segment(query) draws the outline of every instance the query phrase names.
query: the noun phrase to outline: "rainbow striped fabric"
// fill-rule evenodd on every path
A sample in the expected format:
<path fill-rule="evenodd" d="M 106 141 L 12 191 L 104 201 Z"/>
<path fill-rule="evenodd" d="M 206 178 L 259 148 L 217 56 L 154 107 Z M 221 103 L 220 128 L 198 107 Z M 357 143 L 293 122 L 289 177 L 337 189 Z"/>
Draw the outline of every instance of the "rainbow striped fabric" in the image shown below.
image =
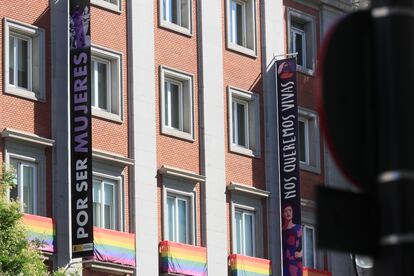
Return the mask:
<path fill-rule="evenodd" d="M 134 234 L 105 229 L 94 227 L 94 258 L 99 261 L 115 263 L 131 266 L 135 266 L 135 236 Z"/>
<path fill-rule="evenodd" d="M 232 276 L 267 276 L 272 274 L 271 267 L 271 261 L 264 259 L 238 255 L 239 254 L 233 254 L 228 258 Z"/>
<path fill-rule="evenodd" d="M 22 218 L 22 222 L 26 227 L 28 231 L 28 239 L 31 241 L 35 240 L 40 242 L 43 244 L 39 247 L 42 251 L 54 253 L 54 241 L 55 235 L 54 228 L 54 224 L 52 219 L 47 217 L 35 216 L 37 215 L 24 214 Z"/>
<path fill-rule="evenodd" d="M 160 252 L 160 268 L 161 272 L 166 273 L 174 273 L 186 275 L 197 276 L 207 276 L 207 255 L 206 248 L 183 244 L 166 241 L 162 241 L 159 248 Z"/>

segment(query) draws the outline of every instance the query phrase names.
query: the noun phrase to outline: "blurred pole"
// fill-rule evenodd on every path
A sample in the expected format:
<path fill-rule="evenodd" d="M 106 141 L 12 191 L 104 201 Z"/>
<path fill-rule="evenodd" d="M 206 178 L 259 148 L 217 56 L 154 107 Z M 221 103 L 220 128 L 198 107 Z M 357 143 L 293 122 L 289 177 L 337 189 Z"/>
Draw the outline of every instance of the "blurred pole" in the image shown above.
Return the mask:
<path fill-rule="evenodd" d="M 378 96 L 377 110 L 378 148 L 379 152 L 378 165 L 381 172 L 378 178 L 378 196 L 380 208 L 380 251 L 375 258 L 374 275 L 382 276 L 399 275 L 414 275 L 414 125 L 413 121 L 414 117 L 414 0 L 372 0 L 372 6 L 374 49 L 374 57 L 376 74 L 375 86 Z M 367 235 L 370 229 L 365 229 Z M 365 234 L 362 228 L 361 235 Z"/>

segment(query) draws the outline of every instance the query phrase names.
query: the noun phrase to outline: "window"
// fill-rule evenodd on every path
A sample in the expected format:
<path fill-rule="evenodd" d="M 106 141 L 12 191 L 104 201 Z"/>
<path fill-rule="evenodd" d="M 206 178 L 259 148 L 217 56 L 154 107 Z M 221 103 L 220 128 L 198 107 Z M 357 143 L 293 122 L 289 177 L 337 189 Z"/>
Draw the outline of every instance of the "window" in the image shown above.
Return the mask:
<path fill-rule="evenodd" d="M 6 94 L 8 93 L 34 100 L 45 100 L 45 82 L 44 39 L 44 33 L 43 29 L 8 19 L 4 19 L 5 31 L 4 41 L 6 57 L 5 64 Z"/>
<path fill-rule="evenodd" d="M 95 226 L 107 229 L 120 230 L 120 215 L 119 217 L 120 210 L 119 206 L 120 206 L 118 198 L 119 198 L 119 184 L 115 180 L 107 179 L 100 177 L 95 176 L 93 180 L 93 222 Z"/>
<path fill-rule="evenodd" d="M 260 155 L 260 131 L 259 108 L 259 99 L 258 95 L 253 93 L 239 90 L 233 88 L 229 88 L 229 107 L 230 145 L 230 151 L 257 157 Z"/>
<path fill-rule="evenodd" d="M 227 22 L 228 30 L 227 37 L 228 47 L 231 49 L 242 52 L 242 53 L 255 56 L 256 54 L 256 31 L 255 0 L 227 0 Z"/>
<path fill-rule="evenodd" d="M 320 173 L 320 137 L 318 123 L 318 119 L 317 115 L 314 111 L 300 107 L 298 111 L 299 116 L 298 123 L 298 140 L 299 150 L 300 168 L 315 173 Z"/>
<path fill-rule="evenodd" d="M 300 162 L 301 162 L 305 164 L 309 164 L 309 123 L 307 119 L 305 118 L 299 118 L 298 122 L 299 134 L 298 132 L 299 138 L 299 148 Z"/>
<path fill-rule="evenodd" d="M 162 26 L 187 35 L 191 35 L 191 0 L 160 0 L 161 11 L 160 16 L 160 25 Z"/>
<path fill-rule="evenodd" d="M 180 181 L 167 178 L 164 178 L 164 240 L 166 240 L 186 244 L 191 244 L 195 245 L 196 241 L 195 240 L 195 188 L 194 184 L 187 183 L 184 181 Z"/>
<path fill-rule="evenodd" d="M 292 21 L 291 24 L 291 44 L 292 52 L 297 52 L 297 64 L 301 66 L 305 66 L 306 64 L 306 36 L 304 24 L 301 24 L 294 21 Z"/>
<path fill-rule="evenodd" d="M 33 162 L 15 159 L 10 159 L 10 162 L 16 173 L 15 183 L 16 185 L 10 191 L 10 198 L 14 199 L 20 202 L 23 212 L 29 214 L 37 214 L 37 164 Z"/>
<path fill-rule="evenodd" d="M 91 3 L 102 7 L 104 8 L 118 12 L 121 12 L 121 0 L 91 0 Z"/>
<path fill-rule="evenodd" d="M 121 84 L 121 54 L 116 53 L 94 47 L 92 50 L 91 67 L 92 83 L 91 88 L 92 98 L 93 114 L 100 117 L 117 121 L 121 121 L 122 117 L 121 106 L 122 93 Z"/>
<path fill-rule="evenodd" d="M 171 194 L 167 194 L 167 210 L 166 215 L 167 217 L 166 234 L 167 232 L 166 239 L 171 241 L 188 244 L 190 243 L 190 201 L 188 197 Z"/>
<path fill-rule="evenodd" d="M 311 268 L 316 268 L 316 254 L 315 249 L 316 251 L 315 242 L 315 231 L 314 227 L 306 225 L 304 225 L 303 228 L 304 233 L 303 238 L 304 249 L 303 247 L 304 264 L 305 266 Z"/>
<path fill-rule="evenodd" d="M 289 51 L 293 53 L 297 52 L 297 58 L 298 70 L 307 73 L 312 74 L 315 67 L 316 45 L 315 18 L 312 16 L 308 15 L 296 10 L 289 8 L 288 11 L 288 16 L 289 20 L 288 24 L 289 28 Z"/>
<path fill-rule="evenodd" d="M 192 76 L 162 67 L 161 70 L 161 80 L 160 87 L 161 85 L 162 117 L 162 133 L 193 141 L 193 97 Z"/>
<path fill-rule="evenodd" d="M 255 241 L 256 240 L 255 225 L 256 225 L 254 212 L 248 211 L 242 209 L 236 208 L 235 211 L 235 241 L 235 247 L 234 251 L 238 254 L 255 257 L 256 256 Z"/>

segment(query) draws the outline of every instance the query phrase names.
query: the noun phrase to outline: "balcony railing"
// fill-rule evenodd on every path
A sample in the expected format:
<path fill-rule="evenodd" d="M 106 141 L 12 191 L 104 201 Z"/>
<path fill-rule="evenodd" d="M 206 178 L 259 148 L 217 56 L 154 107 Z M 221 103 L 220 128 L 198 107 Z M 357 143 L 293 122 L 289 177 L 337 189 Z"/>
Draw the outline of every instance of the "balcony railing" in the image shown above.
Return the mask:
<path fill-rule="evenodd" d="M 178 274 L 196 276 L 203 276 L 207 275 L 207 255 L 206 248 L 183 244 L 166 241 L 162 241 L 159 246 L 160 258 L 160 269 L 161 273 L 174 274 Z"/>
<path fill-rule="evenodd" d="M 98 261 L 129 266 L 135 267 L 135 234 L 128 233 L 94 227 L 94 259 Z"/>
<path fill-rule="evenodd" d="M 303 272 L 303 276 L 332 276 L 332 273 L 327 271 L 318 270 L 306 267 L 304 267 Z"/>
<path fill-rule="evenodd" d="M 51 218 L 33 215 L 28 214 L 24 214 L 21 220 L 26 227 L 28 231 L 28 239 L 31 241 L 35 241 L 40 243 L 39 249 L 45 252 L 50 253 L 54 253 L 54 241 L 55 237 L 54 226 L 53 220 Z"/>
<path fill-rule="evenodd" d="M 239 255 L 240 254 L 231 254 L 228 258 L 231 274 L 233 276 L 267 276 L 272 275 L 271 266 L 271 261 L 266 259 L 257 258 Z"/>

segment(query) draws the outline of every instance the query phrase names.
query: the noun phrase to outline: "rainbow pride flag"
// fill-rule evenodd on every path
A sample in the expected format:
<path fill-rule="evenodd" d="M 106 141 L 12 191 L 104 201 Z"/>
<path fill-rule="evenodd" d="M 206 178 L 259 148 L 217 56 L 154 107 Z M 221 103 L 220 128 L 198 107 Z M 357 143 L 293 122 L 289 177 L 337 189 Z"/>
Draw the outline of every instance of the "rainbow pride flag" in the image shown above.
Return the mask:
<path fill-rule="evenodd" d="M 94 259 L 105 262 L 117 263 L 122 265 L 135 266 L 135 236 L 134 234 L 105 229 L 94 227 Z"/>
<path fill-rule="evenodd" d="M 228 260 L 232 276 L 268 276 L 272 274 L 271 267 L 271 261 L 264 259 L 257 258 L 239 255 L 238 254 L 234 254 L 229 256 Z"/>
<path fill-rule="evenodd" d="M 159 246 L 160 256 L 160 268 L 161 272 L 166 273 L 174 273 L 186 275 L 197 276 L 207 276 L 207 255 L 206 248 L 183 244 L 166 241 L 162 241 Z"/>
<path fill-rule="evenodd" d="M 28 231 L 28 239 L 31 241 L 40 241 L 41 243 L 40 249 L 43 251 L 54 253 L 54 240 L 55 236 L 53 220 L 51 218 L 33 215 L 28 214 L 24 214 L 21 220 L 26 227 Z"/>

